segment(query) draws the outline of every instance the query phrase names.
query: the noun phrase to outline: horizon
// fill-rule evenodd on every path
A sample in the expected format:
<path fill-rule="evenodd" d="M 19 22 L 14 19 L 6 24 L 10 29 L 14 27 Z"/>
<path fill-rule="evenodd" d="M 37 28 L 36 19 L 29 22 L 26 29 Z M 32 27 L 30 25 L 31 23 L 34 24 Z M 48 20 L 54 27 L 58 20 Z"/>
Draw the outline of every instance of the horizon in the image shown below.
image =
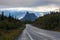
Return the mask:
<path fill-rule="evenodd" d="M 33 11 L 42 12 L 52 11 L 56 11 L 56 9 L 60 9 L 60 1 L 58 0 L 0 0 L 0 10 L 14 10 L 18 11 L 23 10 Z"/>
<path fill-rule="evenodd" d="M 60 0 L 0 0 L 0 11 L 7 11 L 5 10 L 10 11 L 19 11 L 17 12 L 22 11 L 26 11 L 39 12 L 46 12 L 55 11 L 59 11 L 60 7 Z M 37 14 L 35 13 L 38 17 L 41 16 L 45 15 L 43 14 L 45 13 L 41 13 Z M 21 13 L 22 14 L 18 15 L 19 18 L 19 15 L 22 19 L 23 14 Z M 7 12 L 4 13 L 7 15 Z M 14 14 L 13 12 L 12 14 Z"/>

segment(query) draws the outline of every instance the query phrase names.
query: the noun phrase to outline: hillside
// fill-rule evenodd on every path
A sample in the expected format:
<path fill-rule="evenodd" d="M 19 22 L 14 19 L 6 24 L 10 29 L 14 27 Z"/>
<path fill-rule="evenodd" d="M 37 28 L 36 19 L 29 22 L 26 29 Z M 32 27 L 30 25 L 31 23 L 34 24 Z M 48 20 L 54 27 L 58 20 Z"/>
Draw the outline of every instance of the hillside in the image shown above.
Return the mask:
<path fill-rule="evenodd" d="M 25 28 L 25 24 L 19 20 L 15 18 L 12 17 L 10 13 L 8 17 L 4 16 L 4 12 L 3 11 L 0 15 L 0 40 L 15 40 L 15 39 L 23 30 Z"/>
<path fill-rule="evenodd" d="M 38 18 L 33 24 L 38 27 L 44 29 L 57 31 L 60 31 L 60 12 L 49 12 L 51 13 Z"/>

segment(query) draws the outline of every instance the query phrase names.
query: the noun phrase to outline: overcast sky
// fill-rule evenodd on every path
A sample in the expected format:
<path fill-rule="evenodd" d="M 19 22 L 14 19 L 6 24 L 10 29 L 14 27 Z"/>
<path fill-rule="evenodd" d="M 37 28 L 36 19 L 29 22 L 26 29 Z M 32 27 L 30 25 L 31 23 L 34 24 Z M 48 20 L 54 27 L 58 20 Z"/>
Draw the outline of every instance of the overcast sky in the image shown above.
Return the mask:
<path fill-rule="evenodd" d="M 60 5 L 60 0 L 0 0 L 0 6 L 2 7 L 6 6 L 15 7 L 33 7 L 40 6 L 53 4 Z"/>
<path fill-rule="evenodd" d="M 44 11 L 46 12 L 46 11 L 55 11 L 55 10 L 60 8 L 60 0 L 0 0 L 0 10 L 16 10 L 16 11 L 20 11 L 20 10 L 28 10 L 28 11 L 38 11 L 38 12 L 44 12 Z M 19 16 L 20 18 L 19 19 L 21 18 L 20 16 L 23 14 L 21 13 Z M 43 15 L 43 13 L 41 13 L 40 15 Z M 7 14 L 7 13 L 6 13 Z M 39 14 L 38 15 L 39 15 Z"/>
<path fill-rule="evenodd" d="M 20 7 L 21 8 L 21 7 L 24 7 L 24 8 L 26 7 L 27 8 L 28 7 L 28 8 L 36 8 L 36 9 L 41 8 L 41 7 L 45 9 L 45 8 L 50 8 L 51 9 L 51 8 L 58 8 L 60 6 L 60 0 L 0 0 L 0 8 L 15 8 L 15 7 L 17 8 Z M 44 8 L 44 7 L 46 7 Z"/>

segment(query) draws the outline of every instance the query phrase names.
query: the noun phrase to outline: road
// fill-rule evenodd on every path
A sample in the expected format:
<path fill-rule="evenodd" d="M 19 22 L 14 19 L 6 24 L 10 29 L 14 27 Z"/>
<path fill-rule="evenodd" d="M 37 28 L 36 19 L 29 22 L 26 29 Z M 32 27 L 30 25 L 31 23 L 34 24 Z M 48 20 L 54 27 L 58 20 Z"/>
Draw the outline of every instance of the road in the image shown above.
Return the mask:
<path fill-rule="evenodd" d="M 26 27 L 22 33 L 18 38 L 17 40 L 60 40 L 60 32 L 57 32 L 45 30 L 37 28 L 29 24 L 26 24 Z"/>

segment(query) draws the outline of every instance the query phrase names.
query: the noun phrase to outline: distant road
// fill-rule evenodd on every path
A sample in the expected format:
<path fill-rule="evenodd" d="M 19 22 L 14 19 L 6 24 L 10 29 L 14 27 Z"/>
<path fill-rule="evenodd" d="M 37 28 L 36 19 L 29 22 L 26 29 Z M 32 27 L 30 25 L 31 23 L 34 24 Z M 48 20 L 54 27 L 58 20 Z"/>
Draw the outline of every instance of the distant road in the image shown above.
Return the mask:
<path fill-rule="evenodd" d="M 17 40 L 60 40 L 60 32 L 49 31 L 41 29 L 39 29 L 29 24 L 26 24 L 26 28 L 25 29 L 21 35 L 22 36 L 19 36 Z"/>

